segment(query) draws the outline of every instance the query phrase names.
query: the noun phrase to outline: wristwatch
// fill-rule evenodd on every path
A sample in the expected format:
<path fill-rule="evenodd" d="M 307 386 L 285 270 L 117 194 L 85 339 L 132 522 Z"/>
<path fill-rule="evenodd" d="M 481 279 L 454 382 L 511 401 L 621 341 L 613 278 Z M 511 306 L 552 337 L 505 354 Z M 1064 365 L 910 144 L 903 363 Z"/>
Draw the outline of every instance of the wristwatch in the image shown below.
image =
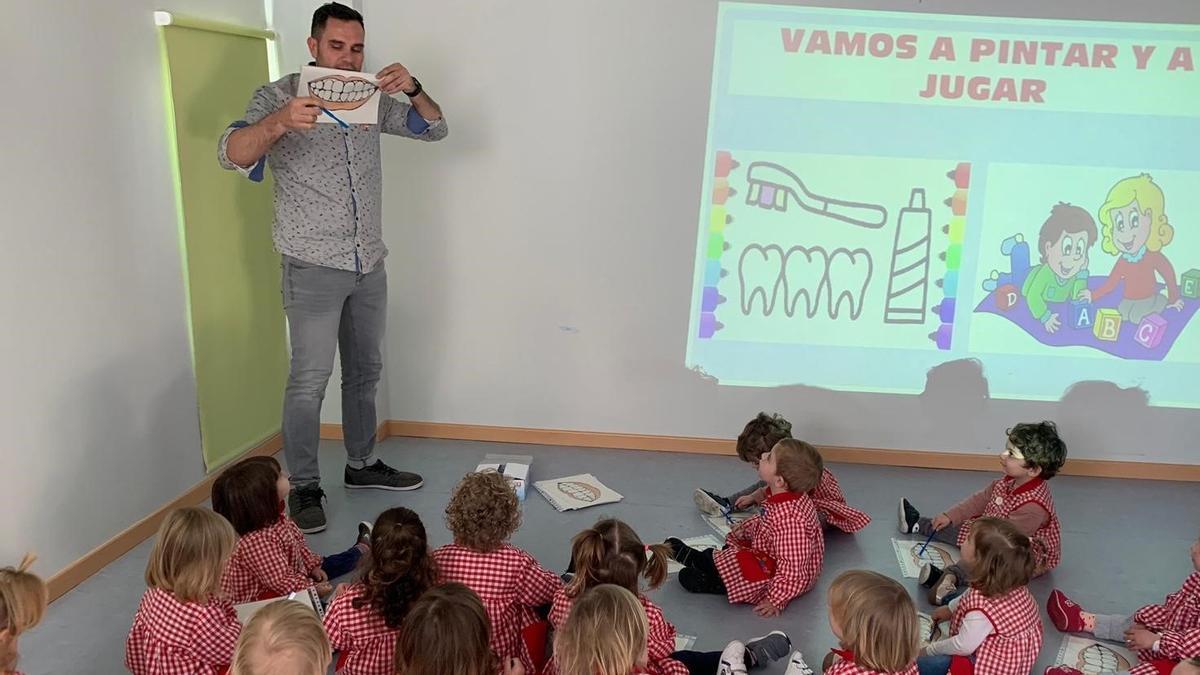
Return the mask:
<path fill-rule="evenodd" d="M 414 90 L 410 92 L 403 92 L 407 97 L 411 98 L 415 97 L 419 95 L 423 92 L 423 87 L 420 81 L 416 77 L 412 77 L 413 81 L 416 85 Z"/>

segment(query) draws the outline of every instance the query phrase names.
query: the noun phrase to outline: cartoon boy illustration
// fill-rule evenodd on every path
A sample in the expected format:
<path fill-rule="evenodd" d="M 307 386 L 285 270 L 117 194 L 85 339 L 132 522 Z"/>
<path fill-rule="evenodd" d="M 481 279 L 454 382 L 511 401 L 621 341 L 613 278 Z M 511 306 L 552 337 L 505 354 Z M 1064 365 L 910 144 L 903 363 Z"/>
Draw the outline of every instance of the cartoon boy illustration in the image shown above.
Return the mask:
<path fill-rule="evenodd" d="M 1055 333 L 1061 325 L 1059 314 L 1048 309 L 1047 302 L 1067 302 L 1081 297 L 1087 291 L 1088 269 L 1088 251 L 1097 239 L 1097 228 L 1091 215 L 1084 208 L 1061 202 L 1052 208 L 1050 216 L 1044 223 L 1039 233 L 1038 248 L 1042 262 L 1031 270 L 1021 289 L 1031 314 L 1041 322 L 1048 333 Z"/>
<path fill-rule="evenodd" d="M 1174 269 L 1161 250 L 1173 240 L 1174 233 L 1164 209 L 1165 195 L 1149 174 L 1142 174 L 1120 180 L 1111 188 L 1097 215 L 1101 223 L 1102 249 L 1118 258 L 1107 280 L 1093 292 L 1084 291 L 1083 298 L 1090 301 L 1099 300 L 1114 289 L 1118 282 L 1124 280 L 1124 292 L 1117 308 L 1121 318 L 1137 324 L 1147 315 L 1161 312 L 1168 307 L 1181 311 L 1183 306 Z M 1165 281 L 1168 295 L 1164 297 L 1158 290 L 1156 274 Z"/>

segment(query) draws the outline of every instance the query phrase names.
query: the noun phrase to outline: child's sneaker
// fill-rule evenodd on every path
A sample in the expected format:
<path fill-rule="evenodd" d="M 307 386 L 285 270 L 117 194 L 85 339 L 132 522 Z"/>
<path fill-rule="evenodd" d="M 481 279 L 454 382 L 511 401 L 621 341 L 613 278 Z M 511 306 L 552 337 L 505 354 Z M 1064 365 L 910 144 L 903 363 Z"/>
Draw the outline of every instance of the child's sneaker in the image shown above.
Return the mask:
<path fill-rule="evenodd" d="M 717 675 L 738 675 L 745 674 L 747 671 L 744 659 L 744 655 L 746 651 L 745 645 L 739 641 L 730 641 L 721 654 L 718 668 Z"/>
<path fill-rule="evenodd" d="M 717 516 L 723 515 L 731 510 L 732 506 L 728 500 L 714 493 L 701 489 L 696 489 L 693 494 L 693 500 L 697 508 L 702 512 L 708 515 Z"/>
<path fill-rule="evenodd" d="M 940 576 L 939 580 L 933 585 L 929 587 L 928 598 L 929 602 L 936 606 L 942 606 L 947 604 L 947 598 L 957 590 L 957 575 L 953 572 L 947 571 L 943 571 Z"/>
<path fill-rule="evenodd" d="M 932 589 L 938 582 L 944 573 L 942 569 L 930 563 L 923 563 L 919 573 L 919 584 L 926 589 Z"/>
<path fill-rule="evenodd" d="M 899 503 L 898 510 L 898 528 L 901 533 L 908 534 L 917 533 L 919 525 L 920 513 L 906 498 L 902 498 Z"/>
<path fill-rule="evenodd" d="M 791 656 L 786 670 L 784 675 L 814 675 L 814 671 L 810 668 L 804 660 L 801 651 L 795 651 Z"/>
<path fill-rule="evenodd" d="M 1082 616 L 1082 608 L 1059 590 L 1054 589 L 1048 598 L 1046 607 L 1047 613 L 1055 627 L 1061 632 L 1072 633 L 1084 632 L 1086 628 Z"/>
<path fill-rule="evenodd" d="M 1064 665 L 1050 666 L 1044 671 L 1044 675 L 1085 675 L 1082 671 L 1072 667 Z"/>
<path fill-rule="evenodd" d="M 357 543 L 369 546 L 372 530 L 372 524 L 367 521 L 361 521 L 358 526 L 358 536 Z"/>
<path fill-rule="evenodd" d="M 764 667 L 769 663 L 786 657 L 791 649 L 791 641 L 787 634 L 781 631 L 773 631 L 765 635 L 748 640 L 745 644 L 745 648 L 750 657 L 749 667 L 754 668 Z"/>

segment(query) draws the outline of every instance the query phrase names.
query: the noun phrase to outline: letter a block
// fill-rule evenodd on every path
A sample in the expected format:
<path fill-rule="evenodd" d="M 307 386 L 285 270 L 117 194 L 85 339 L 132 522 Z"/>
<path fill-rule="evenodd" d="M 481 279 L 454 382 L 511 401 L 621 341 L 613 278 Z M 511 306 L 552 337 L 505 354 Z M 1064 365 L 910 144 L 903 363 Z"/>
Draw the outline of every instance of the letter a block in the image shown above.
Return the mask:
<path fill-rule="evenodd" d="M 1181 285 L 1181 291 L 1183 296 L 1189 298 L 1200 298 L 1200 269 L 1192 269 L 1182 274 Z"/>
<path fill-rule="evenodd" d="M 995 291 L 995 301 L 998 308 L 1003 311 L 1008 311 L 1015 305 L 1020 297 L 1018 289 L 1013 284 L 1008 284 L 998 287 Z"/>
<path fill-rule="evenodd" d="M 1070 325 L 1077 329 L 1092 329 L 1094 322 L 1095 308 L 1091 303 L 1080 300 L 1076 300 L 1071 302 L 1071 318 Z"/>
<path fill-rule="evenodd" d="M 1094 318 L 1093 332 L 1096 338 L 1103 341 L 1116 341 L 1119 336 L 1122 320 L 1120 315 L 1116 309 L 1110 308 L 1103 308 L 1096 311 Z"/>
<path fill-rule="evenodd" d="M 1159 314 L 1156 313 L 1145 316 L 1137 328 L 1134 337 L 1137 342 L 1148 349 L 1152 349 L 1158 346 L 1162 340 L 1167 326 L 1167 321 Z"/>

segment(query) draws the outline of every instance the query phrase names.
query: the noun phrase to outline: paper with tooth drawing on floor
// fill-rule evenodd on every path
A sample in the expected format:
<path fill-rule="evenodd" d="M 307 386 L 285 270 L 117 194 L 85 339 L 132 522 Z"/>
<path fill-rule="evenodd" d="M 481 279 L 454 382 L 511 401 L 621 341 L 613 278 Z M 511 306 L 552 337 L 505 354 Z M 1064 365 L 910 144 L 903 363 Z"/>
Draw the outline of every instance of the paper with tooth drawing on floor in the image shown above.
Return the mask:
<path fill-rule="evenodd" d="M 535 482 L 534 487 L 560 512 L 621 501 L 623 496 L 607 487 L 591 474 L 580 474 L 566 477 Z"/>
<path fill-rule="evenodd" d="M 334 116 L 347 124 L 377 124 L 379 100 L 381 95 L 377 78 L 367 73 L 309 66 L 301 68 L 297 96 L 312 96 L 322 101 L 322 107 Z M 317 119 L 318 123 L 337 123 L 334 118 L 322 113 Z"/>
<path fill-rule="evenodd" d="M 907 578 L 918 578 L 923 563 L 929 563 L 943 569 L 961 559 L 958 547 L 936 541 L 930 541 L 924 552 L 920 553 L 925 540 L 909 540 L 892 538 L 892 544 L 903 576 Z"/>
<path fill-rule="evenodd" d="M 1139 662 L 1137 656 L 1120 645 L 1075 635 L 1065 635 L 1058 653 L 1056 663 L 1073 667 L 1084 673 L 1108 673 L 1126 671 Z"/>
<path fill-rule="evenodd" d="M 297 602 L 311 609 L 320 617 L 324 616 L 323 605 L 314 587 L 310 588 L 284 596 L 270 599 L 239 604 L 234 607 L 240 621 L 244 626 L 261 608 L 278 601 L 284 601 Z"/>
<path fill-rule="evenodd" d="M 732 529 L 744 521 L 755 516 L 755 513 L 747 512 L 730 512 L 728 516 L 718 515 L 702 515 L 702 517 L 709 526 L 722 537 L 728 536 Z"/>
<path fill-rule="evenodd" d="M 709 548 L 720 549 L 724 546 L 724 541 L 710 534 L 682 539 L 683 543 L 695 550 L 702 551 Z M 673 560 L 668 560 L 668 574 L 675 574 L 685 566 Z M 649 558 L 650 553 L 646 552 Z"/>

